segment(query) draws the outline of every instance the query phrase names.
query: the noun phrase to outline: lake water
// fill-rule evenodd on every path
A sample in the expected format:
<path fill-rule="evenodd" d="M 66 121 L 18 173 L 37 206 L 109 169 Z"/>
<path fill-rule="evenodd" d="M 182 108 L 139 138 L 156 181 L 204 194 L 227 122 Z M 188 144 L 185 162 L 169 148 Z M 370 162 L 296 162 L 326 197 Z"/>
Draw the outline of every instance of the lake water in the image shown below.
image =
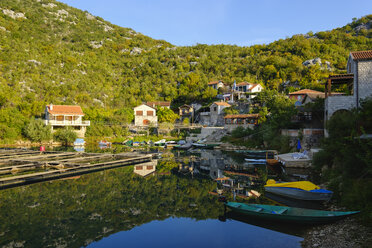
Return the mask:
<path fill-rule="evenodd" d="M 0 247 L 7 247 L 211 247 L 300 247 L 304 229 L 281 224 L 258 222 L 226 211 L 215 195 L 208 193 L 224 186 L 218 185 L 214 179 L 223 176 L 223 168 L 242 166 L 259 176 L 244 180 L 238 177 L 234 181 L 234 186 L 227 186 L 226 195 L 231 199 L 235 196 L 237 201 L 273 204 L 270 200 L 264 197 L 247 199 L 243 197 L 251 188 L 263 194 L 263 189 L 260 180 L 266 180 L 269 173 L 266 168 L 243 165 L 243 158 L 239 155 L 214 151 L 196 151 L 195 153 L 165 152 L 157 167 L 157 173 L 144 178 L 133 173 L 133 166 L 118 168 L 84 175 L 67 179 L 44 182 L 0 191 Z M 236 194 L 230 193 L 232 187 L 236 190 Z"/>

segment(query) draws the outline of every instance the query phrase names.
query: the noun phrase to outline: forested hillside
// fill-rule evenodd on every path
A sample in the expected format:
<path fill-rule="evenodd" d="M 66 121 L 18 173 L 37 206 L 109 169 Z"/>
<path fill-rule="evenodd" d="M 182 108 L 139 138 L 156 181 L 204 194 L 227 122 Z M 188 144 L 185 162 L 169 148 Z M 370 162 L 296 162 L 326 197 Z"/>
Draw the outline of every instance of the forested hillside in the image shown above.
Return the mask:
<path fill-rule="evenodd" d="M 83 11 L 68 6 L 59 2 L 47 0 L 1 0 L 0 8 L 0 138 L 16 138 L 21 136 L 23 128 L 32 116 L 40 116 L 46 104 L 78 104 L 83 107 L 88 119 L 95 121 L 131 121 L 131 108 L 143 101 L 162 100 L 172 101 L 176 104 L 187 103 L 197 100 L 209 102 L 217 92 L 207 87 L 207 82 L 215 80 L 223 80 L 228 83 L 247 81 L 254 83 L 260 83 L 273 90 L 283 90 L 282 84 L 297 84 L 303 87 L 319 89 L 322 81 L 329 73 L 338 73 L 345 69 L 349 51 L 372 49 L 372 15 L 353 20 L 352 24 L 330 31 L 298 35 L 266 45 L 257 45 L 249 47 L 242 47 L 227 45 L 199 45 L 188 47 L 177 47 L 165 41 L 152 39 L 129 28 L 119 27 Z M 304 66 L 303 61 L 318 58 L 324 63 Z"/>

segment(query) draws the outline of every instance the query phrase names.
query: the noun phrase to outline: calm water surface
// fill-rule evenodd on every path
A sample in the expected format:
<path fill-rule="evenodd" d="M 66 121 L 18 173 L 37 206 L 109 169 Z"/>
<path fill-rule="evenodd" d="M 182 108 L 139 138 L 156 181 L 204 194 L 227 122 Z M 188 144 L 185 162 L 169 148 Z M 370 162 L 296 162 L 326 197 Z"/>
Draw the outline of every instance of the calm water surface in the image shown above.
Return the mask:
<path fill-rule="evenodd" d="M 300 247 L 302 232 L 299 228 L 254 221 L 229 213 L 225 214 L 223 205 L 210 192 L 219 187 L 213 179 L 221 176 L 226 165 L 242 166 L 249 169 L 261 177 L 243 180 L 237 177 L 234 183 L 244 189 L 251 187 L 262 193 L 262 185 L 258 184 L 259 179 L 266 180 L 268 170 L 244 165 L 241 157 L 216 151 L 197 151 L 192 154 L 175 153 L 166 152 L 157 167 L 157 174 L 144 178 L 133 173 L 133 166 L 118 168 L 67 179 L 44 182 L 0 191 L 0 247 L 7 247 Z M 240 201 L 271 204 L 264 196 L 257 199 L 236 198 Z M 234 195 L 227 192 L 227 196 L 231 198 Z"/>

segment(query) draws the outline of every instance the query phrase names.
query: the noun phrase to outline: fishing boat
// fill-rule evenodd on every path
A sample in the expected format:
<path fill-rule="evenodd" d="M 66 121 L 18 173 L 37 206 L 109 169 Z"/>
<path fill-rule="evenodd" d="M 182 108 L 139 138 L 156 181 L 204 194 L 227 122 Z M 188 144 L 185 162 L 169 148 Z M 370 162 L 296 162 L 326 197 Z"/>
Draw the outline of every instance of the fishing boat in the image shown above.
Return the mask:
<path fill-rule="evenodd" d="M 99 143 L 99 146 L 102 147 L 111 147 L 111 142 L 109 142 L 105 140 L 101 140 Z"/>
<path fill-rule="evenodd" d="M 183 144 L 180 144 L 173 147 L 174 149 L 187 150 L 191 148 L 192 147 L 192 143 L 187 143 Z"/>
<path fill-rule="evenodd" d="M 266 164 L 266 159 L 257 159 L 245 158 L 245 161 L 252 163 L 259 164 Z"/>
<path fill-rule="evenodd" d="M 166 142 L 166 140 L 164 139 L 162 139 L 153 143 L 155 144 L 153 145 L 158 146 L 165 146 Z"/>
<path fill-rule="evenodd" d="M 308 181 L 287 182 L 283 183 L 277 183 L 272 179 L 267 181 L 267 184 L 263 187 L 265 187 L 265 191 L 270 193 L 275 194 L 286 197 L 300 200 L 319 201 L 329 201 L 333 194 L 333 192 L 325 189 L 322 189 L 318 186 Z"/>
<path fill-rule="evenodd" d="M 80 138 L 77 138 L 74 142 L 74 147 L 83 146 L 86 144 L 85 140 Z"/>
<path fill-rule="evenodd" d="M 212 149 L 220 144 L 213 144 L 197 143 L 192 143 L 192 147 L 193 146 L 197 148 L 208 149 Z"/>
<path fill-rule="evenodd" d="M 350 211 L 346 212 L 338 211 L 332 211 L 316 210 L 310 209 L 279 206 L 266 205 L 258 204 L 247 204 L 236 202 L 226 202 L 225 205 L 233 211 L 247 215 L 253 217 L 270 220 L 299 223 L 304 224 L 318 224 L 331 222 L 336 221 L 351 215 L 359 213 L 359 211 Z"/>

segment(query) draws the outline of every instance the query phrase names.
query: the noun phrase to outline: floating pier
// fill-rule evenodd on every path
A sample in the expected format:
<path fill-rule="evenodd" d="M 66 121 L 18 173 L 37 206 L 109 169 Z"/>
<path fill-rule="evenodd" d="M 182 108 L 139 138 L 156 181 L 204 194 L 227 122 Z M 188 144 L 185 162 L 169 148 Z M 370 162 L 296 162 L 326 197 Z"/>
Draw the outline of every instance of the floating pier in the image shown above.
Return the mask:
<path fill-rule="evenodd" d="M 13 150 L 0 150 L 0 189 L 9 188 L 27 184 L 56 179 L 75 176 L 107 169 L 150 162 L 153 160 L 153 155 L 145 155 L 137 153 L 121 153 L 117 154 L 105 153 L 87 153 L 65 152 L 43 152 L 28 150 L 15 149 Z"/>

